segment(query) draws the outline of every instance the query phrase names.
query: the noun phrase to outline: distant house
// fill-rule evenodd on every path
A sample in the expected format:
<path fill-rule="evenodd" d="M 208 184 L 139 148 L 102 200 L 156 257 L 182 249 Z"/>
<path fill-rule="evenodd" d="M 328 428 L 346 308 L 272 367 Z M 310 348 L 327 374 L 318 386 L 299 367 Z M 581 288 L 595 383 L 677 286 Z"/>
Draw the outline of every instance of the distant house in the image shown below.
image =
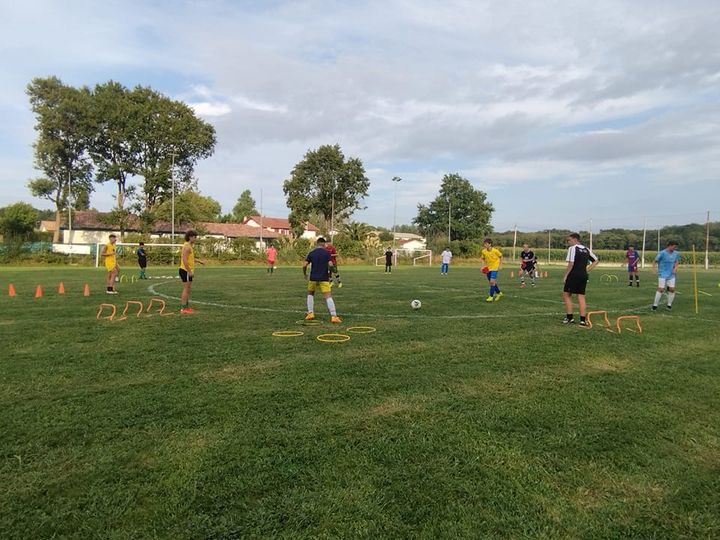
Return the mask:
<path fill-rule="evenodd" d="M 426 249 L 426 243 L 425 239 L 422 238 L 418 239 L 414 239 L 396 240 L 396 246 L 398 249 L 413 250 L 422 250 Z"/>
<path fill-rule="evenodd" d="M 292 237 L 293 235 L 291 226 L 289 220 L 284 218 L 277 218 L 265 216 L 256 216 L 248 216 L 243 220 L 243 224 L 253 227 L 262 227 L 278 233 L 282 237 Z M 311 223 L 306 222 L 301 237 L 313 240 L 319 236 L 319 229 Z"/>
<path fill-rule="evenodd" d="M 95 211 L 78 211 L 72 214 L 72 226 L 71 230 L 66 221 L 61 224 L 61 242 L 65 244 L 94 244 L 106 242 L 109 235 L 113 233 L 119 236 L 120 232 L 116 225 L 109 225 L 108 214 Z M 248 238 L 254 240 L 257 246 L 260 247 L 260 237 L 264 244 L 266 240 L 279 238 L 280 234 L 268 228 L 253 227 L 237 223 L 225 223 L 203 222 L 193 225 L 185 223 L 177 224 L 175 228 L 176 242 L 181 241 L 183 233 L 187 230 L 197 228 L 202 234 L 201 238 L 206 237 L 229 239 L 240 238 Z M 167 241 L 172 232 L 172 224 L 165 221 L 157 221 L 150 226 L 150 237 L 161 243 L 162 237 Z M 126 223 L 125 232 L 136 233 L 141 233 L 140 221 L 138 216 L 130 215 Z M 42 231 L 54 232 L 55 226 L 55 221 L 43 221 L 40 226 Z"/>

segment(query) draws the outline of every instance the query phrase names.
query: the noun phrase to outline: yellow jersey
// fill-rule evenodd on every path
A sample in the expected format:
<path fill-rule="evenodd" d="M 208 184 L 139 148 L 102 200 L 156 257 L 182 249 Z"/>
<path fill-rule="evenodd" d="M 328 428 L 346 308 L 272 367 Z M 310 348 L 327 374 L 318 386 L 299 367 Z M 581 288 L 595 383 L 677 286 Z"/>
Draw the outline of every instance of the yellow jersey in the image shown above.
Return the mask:
<path fill-rule="evenodd" d="M 498 249 L 494 247 L 488 250 L 484 249 L 480 252 L 486 265 L 490 271 L 498 270 L 500 265 L 500 261 L 502 257 L 502 252 Z"/>
<path fill-rule="evenodd" d="M 117 265 L 116 254 L 116 246 L 110 242 L 105 245 L 104 252 L 106 255 L 104 258 L 104 262 L 105 266 L 108 271 L 112 270 Z"/>
<path fill-rule="evenodd" d="M 193 247 L 190 242 L 185 242 L 181 251 L 180 264 L 180 268 L 188 272 L 194 273 L 195 264 Z M 189 252 L 187 256 L 188 266 L 187 268 L 184 263 L 183 254 L 186 250 L 186 247 L 189 247 Z"/>

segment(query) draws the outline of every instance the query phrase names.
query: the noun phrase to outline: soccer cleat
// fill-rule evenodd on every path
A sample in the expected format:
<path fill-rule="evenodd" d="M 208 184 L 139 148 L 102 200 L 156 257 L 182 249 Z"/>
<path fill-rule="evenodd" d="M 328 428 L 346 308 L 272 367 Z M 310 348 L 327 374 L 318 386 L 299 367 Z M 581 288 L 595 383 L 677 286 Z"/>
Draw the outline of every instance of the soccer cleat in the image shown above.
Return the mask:
<path fill-rule="evenodd" d="M 313 312 L 306 313 L 305 320 L 314 320 L 315 318 L 315 316 Z"/>
<path fill-rule="evenodd" d="M 341 282 L 338 283 L 338 288 L 342 288 L 343 287 L 343 283 Z"/>
<path fill-rule="evenodd" d="M 334 282 L 330 281 L 330 288 L 333 288 L 334 284 Z"/>
<path fill-rule="evenodd" d="M 567 316 L 563 319 L 562 323 L 565 324 L 574 324 L 574 318 L 568 318 Z"/>
<path fill-rule="evenodd" d="M 579 326 L 586 327 L 588 327 L 589 326 L 586 320 L 580 320 L 579 322 Z"/>
<path fill-rule="evenodd" d="M 118 294 L 118 292 L 114 290 L 108 291 L 106 289 L 106 294 Z"/>
<path fill-rule="evenodd" d="M 672 308 L 672 306 L 671 305 L 667 305 L 666 308 L 667 310 L 671 310 Z"/>
<path fill-rule="evenodd" d="M 500 300 L 499 299 L 503 296 L 503 293 L 497 293 L 494 298 L 495 303 L 496 302 Z"/>
<path fill-rule="evenodd" d="M 651 309 L 652 309 L 653 313 L 655 311 L 657 311 L 658 306 L 654 305 L 653 305 Z"/>
<path fill-rule="evenodd" d="M 343 321 L 337 316 L 332 316 L 330 322 L 333 323 L 340 323 Z"/>
<path fill-rule="evenodd" d="M 633 283 L 631 282 L 627 285 L 630 287 L 634 286 L 633 285 Z"/>
<path fill-rule="evenodd" d="M 534 287 L 537 285 L 533 282 L 532 284 L 531 282 L 531 286 Z"/>
<path fill-rule="evenodd" d="M 193 314 L 194 312 L 195 311 L 191 308 L 182 308 L 180 311 L 181 314 Z"/>
<path fill-rule="evenodd" d="M 494 302 L 494 300 L 493 296 L 488 296 L 486 300 L 486 302 Z"/>

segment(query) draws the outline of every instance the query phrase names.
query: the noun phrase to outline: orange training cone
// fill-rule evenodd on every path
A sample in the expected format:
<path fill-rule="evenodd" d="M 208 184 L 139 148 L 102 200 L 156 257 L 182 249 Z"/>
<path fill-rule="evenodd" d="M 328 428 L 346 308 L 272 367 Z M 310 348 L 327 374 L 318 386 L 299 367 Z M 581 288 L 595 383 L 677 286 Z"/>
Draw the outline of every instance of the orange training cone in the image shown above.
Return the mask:
<path fill-rule="evenodd" d="M 9 284 L 8 287 L 8 293 L 9 297 L 16 297 L 16 292 L 14 287 L 13 284 Z"/>
<path fill-rule="evenodd" d="M 38 284 L 36 288 L 35 294 L 35 298 L 39 298 L 43 296 L 42 286 Z"/>
<path fill-rule="evenodd" d="M 83 296 L 87 297 L 90 296 L 90 292 L 88 284 L 86 283 L 84 286 Z"/>
<path fill-rule="evenodd" d="M 65 294 L 65 290 L 63 282 L 60 282 L 58 289 L 58 294 L 63 295 L 61 294 Z"/>

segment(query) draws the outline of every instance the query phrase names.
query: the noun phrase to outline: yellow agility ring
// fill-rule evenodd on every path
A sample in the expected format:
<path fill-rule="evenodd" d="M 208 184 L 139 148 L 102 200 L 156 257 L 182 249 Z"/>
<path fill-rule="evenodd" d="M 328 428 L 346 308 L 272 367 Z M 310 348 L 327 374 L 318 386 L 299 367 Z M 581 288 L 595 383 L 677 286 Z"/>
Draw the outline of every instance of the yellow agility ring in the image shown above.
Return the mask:
<path fill-rule="evenodd" d="M 296 331 L 274 331 L 271 336 L 278 337 L 298 337 L 304 335 L 304 332 Z"/>
<path fill-rule="evenodd" d="M 334 343 L 338 343 L 347 341 L 351 339 L 350 335 L 333 333 L 329 333 L 327 334 L 322 334 L 317 336 L 317 340 L 323 342 Z"/>
<path fill-rule="evenodd" d="M 304 319 L 296 321 L 296 324 L 300 325 L 309 326 L 314 326 L 321 325 L 323 321 L 317 320 L 305 320 Z"/>
<path fill-rule="evenodd" d="M 377 329 L 375 327 L 367 326 L 352 326 L 354 327 L 349 327 L 345 330 L 350 333 L 354 333 L 363 334 L 376 332 Z"/>

